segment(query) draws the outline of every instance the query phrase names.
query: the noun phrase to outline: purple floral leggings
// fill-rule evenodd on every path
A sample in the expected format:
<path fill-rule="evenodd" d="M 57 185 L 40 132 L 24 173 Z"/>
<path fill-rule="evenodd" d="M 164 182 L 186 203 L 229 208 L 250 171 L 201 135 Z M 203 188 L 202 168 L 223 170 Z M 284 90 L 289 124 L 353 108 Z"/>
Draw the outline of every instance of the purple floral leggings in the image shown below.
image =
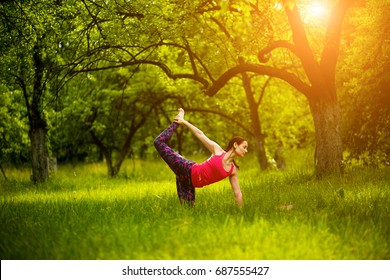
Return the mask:
<path fill-rule="evenodd" d="M 185 202 L 191 205 L 195 204 L 195 189 L 192 184 L 191 179 L 191 167 L 196 163 L 183 157 L 178 153 L 168 146 L 168 143 L 179 124 L 173 122 L 170 126 L 163 131 L 154 141 L 154 144 L 156 149 L 164 160 L 176 175 L 176 180 L 177 192 L 179 199 L 181 203 Z"/>

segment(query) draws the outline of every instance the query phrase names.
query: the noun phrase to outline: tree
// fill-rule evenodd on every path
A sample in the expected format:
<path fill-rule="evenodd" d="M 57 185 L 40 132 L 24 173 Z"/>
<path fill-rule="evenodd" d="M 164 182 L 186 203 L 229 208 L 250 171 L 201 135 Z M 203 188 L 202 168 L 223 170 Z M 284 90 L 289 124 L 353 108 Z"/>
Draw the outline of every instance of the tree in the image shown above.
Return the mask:
<path fill-rule="evenodd" d="M 22 7 L 20 2 L 9 1 L 1 4 L 0 21 L 1 21 L 0 30 L 1 35 L 0 39 L 2 48 L 1 53 L 1 58 L 4 63 L 1 70 L 3 78 L 7 82 L 14 81 L 19 87 L 23 94 L 28 116 L 30 127 L 29 135 L 32 147 L 31 154 L 33 169 L 33 181 L 43 181 L 48 178 L 48 174 L 46 148 L 46 124 L 42 112 L 42 99 L 44 88 L 44 65 L 43 50 L 44 46 L 43 41 L 45 36 L 42 30 L 43 22 L 31 18 L 31 14 L 35 12 L 32 4 Z"/>
<path fill-rule="evenodd" d="M 0 3 L 0 57 L 3 62 L 0 67 L 1 74 L 0 79 L 9 87 L 19 89 L 23 94 L 25 107 L 29 125 L 29 135 L 31 148 L 32 180 L 36 182 L 45 182 L 49 177 L 47 160 L 48 154 L 47 136 L 48 130 L 47 110 L 54 101 L 59 99 L 59 95 L 63 86 L 77 74 L 76 69 L 79 63 L 87 57 L 94 61 L 99 61 L 94 55 L 94 49 L 100 46 L 103 35 L 100 31 L 100 23 L 84 1 L 69 0 L 65 1 L 36 1 L 4 1 Z"/>
<path fill-rule="evenodd" d="M 162 105 L 165 100 L 172 97 L 165 90 L 153 71 L 146 72 L 142 67 L 136 67 L 119 70 L 117 69 L 85 74 L 88 78 L 82 80 L 80 76 L 67 85 L 72 87 L 74 91 L 68 94 L 64 100 L 64 109 L 59 111 L 59 117 L 64 119 L 57 131 L 63 131 L 67 124 L 71 120 L 72 131 L 85 131 L 80 133 L 89 140 L 88 142 L 96 146 L 102 155 L 106 164 L 108 176 L 113 177 L 117 176 L 125 159 L 132 154 L 133 140 L 136 134 L 147 121 L 149 117 L 157 107 Z M 79 84 L 78 88 L 73 84 Z"/>
<path fill-rule="evenodd" d="M 75 19 L 78 12 L 77 1 L 2 1 L 0 5 L 0 44 L 1 48 L 0 57 L 2 61 L 1 70 L 1 80 L 11 88 L 17 88 L 22 92 L 29 125 L 29 136 L 31 148 L 32 178 L 33 182 L 45 182 L 49 177 L 47 159 L 48 154 L 47 143 L 47 120 L 45 114 L 46 105 L 57 96 L 59 88 L 63 85 L 65 76 L 64 72 L 70 65 L 62 65 L 64 55 L 75 52 L 70 51 L 75 39 L 69 36 L 70 30 L 76 30 L 77 21 Z"/>
<path fill-rule="evenodd" d="M 270 45 L 258 52 L 258 56 L 260 63 L 266 63 L 269 59 L 271 52 L 275 52 L 280 49 L 286 49 L 299 59 L 302 65 L 306 77 L 303 79 L 294 74 L 279 68 L 256 64 L 244 63 L 236 66 L 229 69 L 218 78 L 207 91 L 207 94 L 213 95 L 232 78 L 239 73 L 248 72 L 252 72 L 279 78 L 286 81 L 306 96 L 309 102 L 314 122 L 316 139 L 316 146 L 315 161 L 317 174 L 321 175 L 340 171 L 342 167 L 342 146 L 339 129 L 340 121 L 340 116 L 336 93 L 335 74 L 341 36 L 342 23 L 346 13 L 354 1 L 342 0 L 334 7 L 330 17 L 324 47 L 319 61 L 315 60 L 316 55 L 310 46 L 306 32 L 297 5 L 292 1 L 284 1 L 284 7 L 291 30 L 292 37 L 292 41 L 284 40 L 278 40 L 270 43 Z"/>
<path fill-rule="evenodd" d="M 316 60 L 316 54 L 310 45 L 298 7 L 293 1 L 283 1 L 284 8 L 291 31 L 292 41 L 283 39 L 270 42 L 269 46 L 259 51 L 258 56 L 260 64 L 244 63 L 231 67 L 220 76 L 206 91 L 208 95 L 212 96 L 232 78 L 241 73 L 248 72 L 275 77 L 286 81 L 306 96 L 310 105 L 315 127 L 316 143 L 315 163 L 317 174 L 322 175 L 340 171 L 342 167 L 342 146 L 339 129 L 340 122 L 339 107 L 337 100 L 335 79 L 343 19 L 354 1 L 342 0 L 335 5 L 330 17 L 326 33 L 325 42 L 319 61 Z M 288 50 L 300 61 L 305 77 L 300 77 L 296 74 L 277 67 L 262 65 L 268 61 L 272 52 L 276 52 L 281 49 Z M 260 10 L 258 6 L 251 4 L 255 16 Z M 232 3 L 230 10 L 234 8 Z"/>

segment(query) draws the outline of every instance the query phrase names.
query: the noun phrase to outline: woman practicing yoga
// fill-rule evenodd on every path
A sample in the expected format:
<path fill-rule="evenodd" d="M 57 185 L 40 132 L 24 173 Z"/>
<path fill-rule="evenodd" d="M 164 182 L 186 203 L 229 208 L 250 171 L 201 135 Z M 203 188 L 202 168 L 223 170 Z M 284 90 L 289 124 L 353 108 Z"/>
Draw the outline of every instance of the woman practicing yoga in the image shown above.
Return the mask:
<path fill-rule="evenodd" d="M 173 123 L 158 136 L 154 141 L 154 145 L 161 156 L 176 175 L 177 192 L 181 203 L 185 202 L 191 205 L 195 204 L 195 188 L 201 188 L 205 186 L 216 182 L 228 177 L 234 193 L 237 204 L 241 207 L 243 202 L 240 188 L 238 180 L 238 167 L 234 160 L 237 157 L 243 157 L 247 152 L 248 143 L 244 138 L 237 136 L 232 138 L 229 143 L 225 151 L 215 142 L 211 140 L 199 129 L 184 119 L 184 110 L 180 108 L 179 113 L 175 118 Z M 185 125 L 203 144 L 211 153 L 212 155 L 208 160 L 200 164 L 194 162 L 183 157 L 167 145 L 178 125 Z"/>

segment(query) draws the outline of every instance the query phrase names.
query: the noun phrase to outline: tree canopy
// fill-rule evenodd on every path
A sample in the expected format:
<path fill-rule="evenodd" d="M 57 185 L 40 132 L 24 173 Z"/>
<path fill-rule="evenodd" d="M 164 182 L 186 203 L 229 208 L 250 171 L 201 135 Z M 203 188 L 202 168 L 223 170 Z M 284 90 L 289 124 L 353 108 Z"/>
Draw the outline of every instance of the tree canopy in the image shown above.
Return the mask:
<path fill-rule="evenodd" d="M 290 148 L 298 148 L 316 145 L 314 157 L 317 174 L 327 174 L 341 171 L 343 164 L 343 152 L 353 159 L 367 153 L 370 159 L 388 163 L 389 147 L 387 127 L 389 123 L 388 89 L 389 75 L 388 41 L 386 36 L 389 26 L 386 15 L 390 5 L 385 1 L 367 1 L 341 0 L 317 1 L 306 0 L 296 1 L 186 1 L 164 0 L 151 2 L 143 1 L 87 1 L 6 1 L 1 3 L 0 20 L 1 93 L 2 103 L 0 130 L 4 132 L 0 146 L 3 162 L 11 162 L 17 155 L 29 158 L 32 163 L 33 180 L 39 182 L 47 179 L 47 156 L 54 155 L 67 160 L 93 158 L 86 156 L 93 153 L 106 160 L 109 177 L 119 173 L 121 162 L 132 153 L 133 148 L 146 149 L 145 142 L 166 122 L 172 107 L 182 106 L 201 117 L 199 125 L 218 127 L 215 137 L 228 138 L 227 133 L 231 127 L 250 138 L 258 155 L 260 168 L 266 169 L 269 157 L 279 142 Z M 207 123 L 209 116 L 214 116 L 215 124 Z M 29 144 L 31 149 L 30 156 L 25 151 Z M 178 140 L 179 150 L 184 149 Z"/>

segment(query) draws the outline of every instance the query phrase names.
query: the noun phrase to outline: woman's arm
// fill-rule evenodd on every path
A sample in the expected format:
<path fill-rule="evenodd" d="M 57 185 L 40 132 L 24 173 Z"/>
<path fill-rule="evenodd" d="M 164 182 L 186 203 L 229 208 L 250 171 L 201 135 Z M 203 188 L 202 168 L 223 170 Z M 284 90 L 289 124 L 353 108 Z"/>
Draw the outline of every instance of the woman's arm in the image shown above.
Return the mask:
<path fill-rule="evenodd" d="M 242 200 L 242 195 L 239 184 L 238 179 L 238 173 L 235 166 L 235 169 L 233 173 L 229 178 L 231 186 L 235 196 L 236 201 L 239 207 L 242 207 L 243 199 Z"/>
<path fill-rule="evenodd" d="M 202 143 L 213 155 L 219 155 L 223 153 L 224 151 L 217 143 L 211 140 L 199 129 L 187 121 L 183 119 L 183 117 L 180 116 L 176 117 L 174 121 L 180 124 L 182 124 L 188 127 L 189 129 Z"/>

